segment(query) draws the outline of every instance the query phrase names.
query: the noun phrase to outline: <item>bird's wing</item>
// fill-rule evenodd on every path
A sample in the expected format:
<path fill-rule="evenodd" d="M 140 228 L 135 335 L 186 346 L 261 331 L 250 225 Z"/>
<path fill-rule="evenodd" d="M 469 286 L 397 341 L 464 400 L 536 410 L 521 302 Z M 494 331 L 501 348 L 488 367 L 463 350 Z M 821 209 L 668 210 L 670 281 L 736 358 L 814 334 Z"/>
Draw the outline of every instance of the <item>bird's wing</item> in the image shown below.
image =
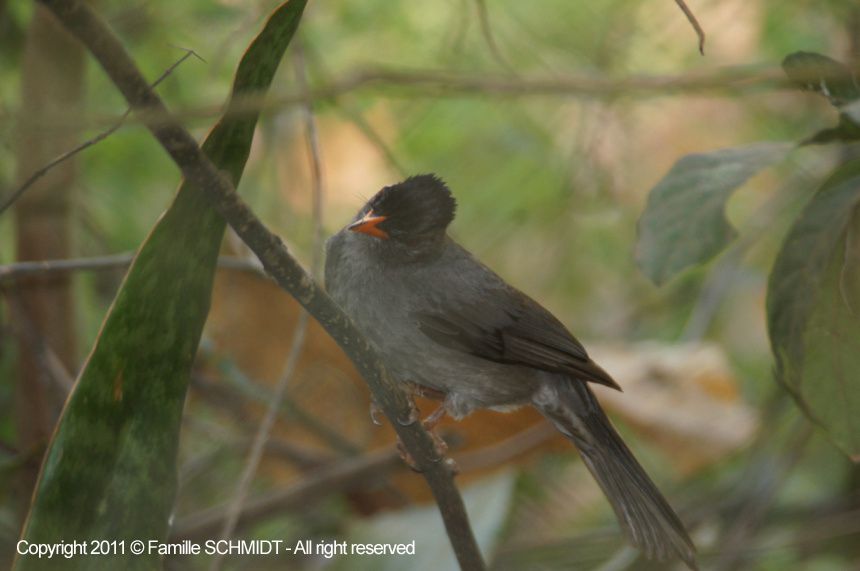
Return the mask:
<path fill-rule="evenodd" d="M 445 311 L 418 312 L 414 315 L 418 322 L 420 330 L 432 340 L 447 348 L 468 353 L 495 362 L 520 365 L 553 372 L 566 373 L 582 380 L 601 384 L 620 390 L 616 382 L 600 367 L 590 359 L 581 343 L 548 311 L 525 295 L 518 293 L 507 296 L 508 304 L 499 304 L 491 308 L 477 305 L 456 307 L 446 306 Z"/>

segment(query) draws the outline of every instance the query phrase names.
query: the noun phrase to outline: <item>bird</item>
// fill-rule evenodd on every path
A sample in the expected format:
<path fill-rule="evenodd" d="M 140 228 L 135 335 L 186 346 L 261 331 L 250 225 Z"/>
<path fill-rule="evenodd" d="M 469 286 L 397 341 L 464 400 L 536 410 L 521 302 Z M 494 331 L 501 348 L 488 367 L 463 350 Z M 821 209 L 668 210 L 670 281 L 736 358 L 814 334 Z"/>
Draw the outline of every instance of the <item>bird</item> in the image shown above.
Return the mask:
<path fill-rule="evenodd" d="M 379 354 L 389 375 L 424 394 L 438 395 L 443 405 L 432 416 L 437 421 L 440 412 L 459 420 L 479 408 L 504 412 L 523 406 L 533 406 L 572 442 L 609 502 L 626 537 L 649 558 L 661 560 L 678 557 L 691 569 L 696 569 L 696 549 L 683 524 L 617 432 L 591 390 L 592 383 L 620 390 L 615 380 L 589 357 L 584 347 L 550 311 L 508 283 L 449 236 L 448 229 L 455 216 L 457 202 L 445 182 L 434 174 L 421 174 L 381 189 L 361 208 L 353 219 L 326 241 L 325 288 Z"/>

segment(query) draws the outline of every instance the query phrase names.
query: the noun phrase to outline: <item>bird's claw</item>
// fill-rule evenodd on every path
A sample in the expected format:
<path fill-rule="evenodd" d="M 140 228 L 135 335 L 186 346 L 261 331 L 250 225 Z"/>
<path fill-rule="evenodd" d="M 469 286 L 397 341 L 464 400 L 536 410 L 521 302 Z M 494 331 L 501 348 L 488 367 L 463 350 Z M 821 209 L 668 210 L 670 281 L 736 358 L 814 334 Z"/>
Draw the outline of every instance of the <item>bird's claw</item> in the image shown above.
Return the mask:
<path fill-rule="evenodd" d="M 433 443 L 434 454 L 433 463 L 443 462 L 453 475 L 459 474 L 459 468 L 454 460 L 446 457 L 449 448 L 445 440 L 432 430 L 427 431 Z M 399 436 L 396 445 L 401 459 L 406 463 L 409 468 L 418 473 L 424 472 L 418 465 L 413 457 L 406 448 Z"/>
<path fill-rule="evenodd" d="M 398 423 L 404 426 L 409 426 L 413 424 L 420 419 L 420 412 L 412 399 L 409 399 L 409 413 L 406 419 L 398 419 Z"/>
<path fill-rule="evenodd" d="M 380 406 L 376 400 L 372 398 L 370 402 L 369 411 L 370 418 L 373 424 L 377 426 L 382 426 L 382 423 L 379 418 L 379 414 L 381 410 Z"/>

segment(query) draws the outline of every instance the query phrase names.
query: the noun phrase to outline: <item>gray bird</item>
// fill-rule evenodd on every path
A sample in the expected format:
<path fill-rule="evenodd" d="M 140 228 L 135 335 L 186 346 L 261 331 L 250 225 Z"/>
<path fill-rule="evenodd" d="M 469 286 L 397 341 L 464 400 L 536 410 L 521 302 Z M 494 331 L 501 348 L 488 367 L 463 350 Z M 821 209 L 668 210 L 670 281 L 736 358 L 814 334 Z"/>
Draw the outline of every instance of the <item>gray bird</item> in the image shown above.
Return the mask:
<path fill-rule="evenodd" d="M 596 383 L 619 389 L 612 377 L 590 359 L 581 343 L 547 310 L 494 273 L 448 236 L 446 231 L 455 216 L 456 202 L 447 186 L 435 175 L 419 175 L 380 190 L 358 213 L 352 222 L 328 240 L 325 276 L 327 290 L 377 350 L 392 377 L 443 397 L 443 411 L 458 419 L 481 407 L 503 411 L 531 404 L 576 446 L 610 503 L 626 536 L 649 557 L 663 559 L 676 555 L 695 570 L 695 548 L 680 520 L 618 435 L 587 384 Z"/>

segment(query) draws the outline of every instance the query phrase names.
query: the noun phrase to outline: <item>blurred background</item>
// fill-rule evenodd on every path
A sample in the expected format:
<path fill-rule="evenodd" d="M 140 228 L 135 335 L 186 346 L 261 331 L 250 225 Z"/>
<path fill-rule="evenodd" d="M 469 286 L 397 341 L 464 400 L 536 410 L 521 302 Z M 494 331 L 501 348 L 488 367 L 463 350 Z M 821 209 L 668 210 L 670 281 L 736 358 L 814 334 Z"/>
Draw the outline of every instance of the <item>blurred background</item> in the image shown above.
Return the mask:
<path fill-rule="evenodd" d="M 554 312 L 625 389 L 623 395 L 597 390 L 631 447 L 691 529 L 704 569 L 807 569 L 822 571 L 860 568 L 860 471 L 808 421 L 774 379 L 763 306 L 768 272 L 791 221 L 844 150 L 837 147 L 809 149 L 752 179 L 728 202 L 728 217 L 741 237 L 719 258 L 656 288 L 635 265 L 637 225 L 649 191 L 682 155 L 766 141 L 799 141 L 836 120 L 827 102 L 774 81 L 784 56 L 803 49 L 851 62 L 860 55 L 860 6 L 850 1 L 689 0 L 707 36 L 703 57 L 691 24 L 673 1 L 611 0 L 600 2 L 485 0 L 309 2 L 297 38 L 274 81 L 239 191 L 307 266 L 315 257 L 315 225 L 334 233 L 380 188 L 416 173 L 437 173 L 459 199 L 452 235 L 501 275 Z M 398 461 L 390 428 L 371 423 L 367 390 L 338 348 L 315 323 L 309 323 L 293 370 L 284 370 L 298 328 L 296 303 L 256 271 L 240 241 L 228 235 L 211 311 L 195 367 L 184 420 L 174 538 L 216 538 L 274 384 L 286 375 L 287 393 L 237 529 L 238 538 L 419 542 L 415 558 L 227 558 L 227 569 L 454 569 L 455 563 L 423 480 Z M 0 279 L 0 568 L 11 557 L 43 453 L 66 394 L 92 346 L 128 261 L 175 193 L 180 176 L 175 166 L 140 125 L 133 121 L 52 171 L 0 218 L 0 264 L 70 258 L 76 263 Z M 443 425 L 479 542 L 495 569 L 674 569 L 676 565 L 644 561 L 622 540 L 609 507 L 570 446 L 528 410 L 505 416 L 489 412 Z M 32 3 L 0 1 L 0 197 L 6 197 L 38 167 L 116 123 L 126 106 L 100 69 Z M 152 81 L 190 49 L 196 52 L 160 83 L 157 90 L 195 135 L 202 138 L 217 119 L 241 54 L 275 4 L 269 1 L 94 1 Z M 167 569 L 207 569 L 211 561 L 203 556 L 167 558 Z M 313 187 L 322 186 L 322 216 L 313 216 Z M 305 89 L 313 100 L 310 131 Z"/>

